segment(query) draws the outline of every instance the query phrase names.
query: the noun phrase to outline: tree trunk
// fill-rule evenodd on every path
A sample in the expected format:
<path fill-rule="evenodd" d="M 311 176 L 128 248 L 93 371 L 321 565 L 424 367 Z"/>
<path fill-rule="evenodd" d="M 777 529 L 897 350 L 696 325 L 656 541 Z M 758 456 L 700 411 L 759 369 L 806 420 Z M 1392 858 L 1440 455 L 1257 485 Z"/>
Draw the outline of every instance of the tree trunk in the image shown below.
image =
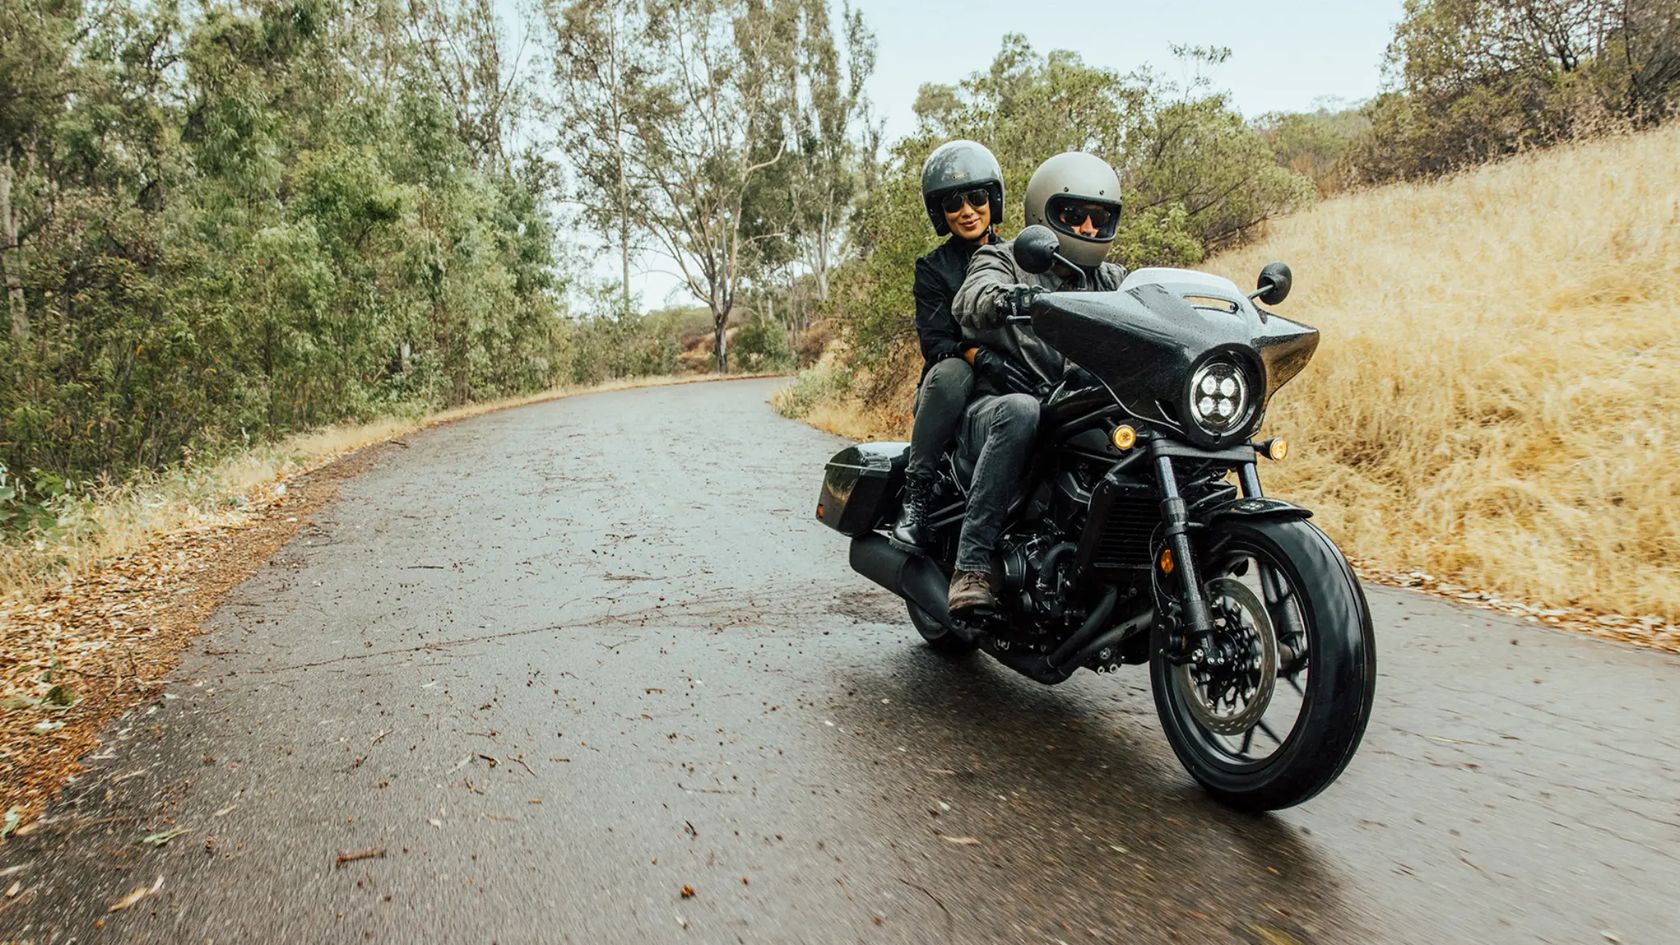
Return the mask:
<path fill-rule="evenodd" d="M 3 273 L 10 314 L 10 328 L 13 339 L 20 342 L 28 337 L 30 328 L 17 253 L 18 248 L 16 216 L 11 201 L 13 171 L 8 161 L 0 165 L 0 269 Z"/>
<path fill-rule="evenodd" d="M 716 369 L 719 374 L 728 374 L 727 340 L 726 329 L 729 314 L 728 310 L 720 312 L 714 312 L 714 326 L 715 360 Z"/>
<path fill-rule="evenodd" d="M 618 56 L 618 13 L 610 13 L 609 66 L 611 73 L 611 87 L 614 143 L 618 181 L 619 237 L 622 273 L 622 313 L 627 316 L 631 309 L 630 268 L 630 214 L 623 137 L 622 94 Z"/>

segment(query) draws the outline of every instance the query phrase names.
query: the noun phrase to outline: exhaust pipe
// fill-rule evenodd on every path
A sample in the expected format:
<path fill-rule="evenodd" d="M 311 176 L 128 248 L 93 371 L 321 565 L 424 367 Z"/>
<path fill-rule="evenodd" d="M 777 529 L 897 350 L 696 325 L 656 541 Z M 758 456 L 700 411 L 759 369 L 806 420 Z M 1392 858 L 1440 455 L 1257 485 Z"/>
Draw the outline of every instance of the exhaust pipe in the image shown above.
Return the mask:
<path fill-rule="evenodd" d="M 872 532 L 853 538 L 848 558 L 853 569 L 889 591 L 916 604 L 922 611 L 940 621 L 945 628 L 966 641 L 974 640 L 974 631 L 965 625 L 950 618 L 948 603 L 948 581 L 937 565 L 924 556 L 908 553 L 894 546 L 879 534 Z"/>

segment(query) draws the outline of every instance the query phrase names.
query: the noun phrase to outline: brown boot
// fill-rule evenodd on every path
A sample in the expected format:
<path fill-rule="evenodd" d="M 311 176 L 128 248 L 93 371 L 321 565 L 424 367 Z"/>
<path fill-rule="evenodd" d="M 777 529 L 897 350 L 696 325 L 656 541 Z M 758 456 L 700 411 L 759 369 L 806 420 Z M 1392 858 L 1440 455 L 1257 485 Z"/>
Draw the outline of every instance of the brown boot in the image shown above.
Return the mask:
<path fill-rule="evenodd" d="M 950 613 L 954 616 L 985 616 L 997 611 L 997 601 L 991 586 L 990 576 L 987 572 L 957 570 L 953 574 L 948 596 Z"/>

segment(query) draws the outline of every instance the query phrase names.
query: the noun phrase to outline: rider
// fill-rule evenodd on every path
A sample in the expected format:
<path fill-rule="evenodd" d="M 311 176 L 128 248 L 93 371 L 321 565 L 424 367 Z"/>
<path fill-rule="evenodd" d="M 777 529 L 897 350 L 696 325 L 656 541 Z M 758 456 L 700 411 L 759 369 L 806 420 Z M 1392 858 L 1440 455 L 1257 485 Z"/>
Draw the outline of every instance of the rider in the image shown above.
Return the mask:
<path fill-rule="evenodd" d="M 1026 225 L 1047 224 L 1057 235 L 1061 260 L 1041 275 L 1021 270 L 1014 257 L 1012 241 L 984 246 L 976 252 L 952 306 L 969 343 L 983 346 L 1029 368 L 1037 381 L 1054 383 L 1073 367 L 1026 324 L 1006 321 L 1011 314 L 1024 314 L 1037 294 L 1063 290 L 1109 291 L 1118 288 L 1126 270 L 1104 260 L 1115 235 L 1120 209 L 1120 183 L 1114 170 L 1100 158 L 1083 152 L 1064 152 L 1045 161 L 1032 175 L 1024 195 Z M 1041 402 L 1032 394 L 1013 392 L 983 376 L 978 379 L 979 395 L 970 403 L 958 432 L 958 449 L 975 464 L 949 595 L 951 613 L 983 615 L 997 608 L 992 578 L 992 555 L 996 541 L 1026 468 L 1036 434 Z"/>
<path fill-rule="evenodd" d="M 925 364 L 916 397 L 902 512 L 889 534 L 894 543 L 918 551 L 927 543 L 926 519 L 938 458 L 953 441 L 977 374 L 994 375 L 1007 369 L 1000 355 L 964 341 L 950 306 L 977 249 L 998 241 L 997 228 L 1003 215 L 1004 193 L 1001 165 L 987 148 L 970 140 L 954 140 L 935 148 L 924 164 L 921 187 L 925 209 L 936 234 L 950 237 L 915 263 L 914 277 L 915 323 Z"/>

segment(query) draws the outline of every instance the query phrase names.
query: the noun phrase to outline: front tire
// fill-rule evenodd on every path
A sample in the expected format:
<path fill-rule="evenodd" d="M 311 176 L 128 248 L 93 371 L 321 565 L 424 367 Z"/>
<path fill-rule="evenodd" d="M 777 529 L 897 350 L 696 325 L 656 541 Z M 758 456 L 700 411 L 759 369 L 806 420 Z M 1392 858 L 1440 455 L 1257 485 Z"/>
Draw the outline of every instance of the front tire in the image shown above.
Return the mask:
<path fill-rule="evenodd" d="M 1371 617 L 1362 590 L 1345 558 L 1325 534 L 1305 520 L 1235 519 L 1222 522 L 1204 545 L 1206 587 L 1225 587 L 1241 578 L 1258 585 L 1268 568 L 1277 578 L 1259 594 L 1225 592 L 1225 614 L 1218 627 L 1230 640 L 1241 636 L 1231 628 L 1245 629 L 1253 636 L 1300 634 L 1292 645 L 1238 647 L 1244 660 L 1271 659 L 1274 664 L 1197 688 L 1197 672 L 1174 665 L 1160 653 L 1167 641 L 1158 637 L 1152 648 L 1151 681 L 1159 717 L 1173 750 L 1187 770 L 1210 794 L 1229 806 L 1252 811 L 1276 810 L 1305 802 L 1333 782 L 1350 762 L 1366 728 L 1374 696 L 1375 648 Z M 1275 679 L 1281 714 L 1296 706 L 1293 726 L 1279 736 L 1280 721 L 1260 717 L 1242 734 L 1210 730 L 1210 702 L 1217 709 L 1248 691 L 1271 702 L 1274 687 L 1247 681 Z M 1241 614 L 1246 599 L 1266 612 L 1247 622 Z M 1256 743 L 1270 740 L 1274 749 L 1262 758 L 1253 755 Z"/>

